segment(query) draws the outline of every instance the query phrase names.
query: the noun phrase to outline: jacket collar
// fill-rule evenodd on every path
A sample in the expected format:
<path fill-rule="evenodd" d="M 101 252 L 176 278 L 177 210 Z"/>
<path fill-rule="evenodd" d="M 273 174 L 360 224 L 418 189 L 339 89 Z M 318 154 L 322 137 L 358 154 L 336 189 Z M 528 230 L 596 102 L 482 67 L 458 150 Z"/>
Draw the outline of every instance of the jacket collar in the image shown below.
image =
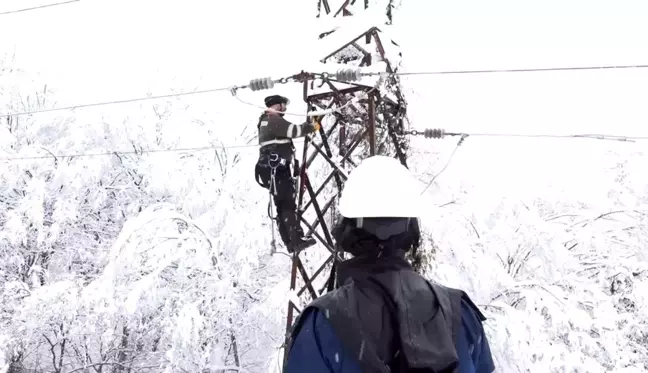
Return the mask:
<path fill-rule="evenodd" d="M 338 283 L 341 285 L 345 283 L 350 279 L 357 278 L 363 278 L 391 271 L 414 271 L 410 263 L 404 257 L 404 250 L 384 256 L 363 256 L 357 257 L 338 263 Z"/>

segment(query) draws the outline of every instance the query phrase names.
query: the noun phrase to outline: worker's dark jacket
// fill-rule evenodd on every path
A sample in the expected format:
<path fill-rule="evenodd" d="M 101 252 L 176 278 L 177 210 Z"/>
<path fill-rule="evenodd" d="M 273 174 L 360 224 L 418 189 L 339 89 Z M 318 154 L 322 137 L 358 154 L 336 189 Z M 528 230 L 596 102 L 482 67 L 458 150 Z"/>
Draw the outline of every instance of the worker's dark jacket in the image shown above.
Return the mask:
<path fill-rule="evenodd" d="M 464 292 L 431 283 L 416 273 L 405 259 L 400 257 L 386 257 L 372 263 L 348 263 L 362 258 L 355 258 L 341 264 L 338 271 L 342 287 L 322 296 L 306 307 L 296 323 L 292 333 L 286 373 L 296 373 L 305 369 L 314 373 L 326 372 L 373 373 L 403 372 L 411 369 L 422 372 L 492 372 L 494 368 L 490 350 L 480 322 L 486 319 Z"/>
<path fill-rule="evenodd" d="M 299 124 L 294 124 L 288 121 L 278 114 L 273 112 L 266 111 L 260 116 L 258 124 L 258 134 L 261 156 L 270 152 L 274 152 L 290 163 L 293 157 L 294 147 L 292 140 L 294 138 L 302 137 L 314 131 L 313 124 L 306 122 Z"/>

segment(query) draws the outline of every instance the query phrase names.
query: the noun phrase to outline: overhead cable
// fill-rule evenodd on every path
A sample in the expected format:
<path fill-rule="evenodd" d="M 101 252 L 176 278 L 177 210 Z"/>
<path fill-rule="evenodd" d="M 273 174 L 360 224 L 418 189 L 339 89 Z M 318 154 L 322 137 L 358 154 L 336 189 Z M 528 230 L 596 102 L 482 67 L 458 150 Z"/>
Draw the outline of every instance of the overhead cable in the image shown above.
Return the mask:
<path fill-rule="evenodd" d="M 426 186 L 421 193 L 422 195 L 432 185 L 439 175 L 445 171 L 450 164 L 459 147 L 463 144 L 466 138 L 483 136 L 486 137 L 501 137 L 534 138 L 561 139 L 589 139 L 604 140 L 628 142 L 632 142 L 636 140 L 648 140 L 648 136 L 622 136 L 614 135 L 592 134 L 555 135 L 549 134 L 529 134 L 507 133 L 476 133 L 454 132 L 447 132 L 443 129 L 435 128 L 436 129 L 414 130 L 407 131 L 403 134 L 408 135 L 421 136 L 432 139 L 441 139 L 447 136 L 459 136 L 460 138 L 453 150 L 444 166 L 438 173 L 433 176 L 431 180 Z"/>
<path fill-rule="evenodd" d="M 426 138 L 439 139 L 449 136 L 476 137 L 508 137 L 531 138 L 571 139 L 580 138 L 615 141 L 630 142 L 640 140 L 648 140 L 648 136 L 632 136 L 618 135 L 596 134 L 534 134 L 512 133 L 481 133 L 459 132 L 447 132 L 443 129 L 437 129 L 411 130 L 404 133 L 406 135 L 422 136 Z"/>
<path fill-rule="evenodd" d="M 590 70 L 615 69 L 629 69 L 648 68 L 648 65 L 614 65 L 608 66 L 565 67 L 525 69 L 479 70 L 438 71 L 420 72 L 409 72 L 383 73 L 364 72 L 359 68 L 342 69 L 335 72 L 308 73 L 304 72 L 288 77 L 274 80 L 270 78 L 253 79 L 245 85 L 230 87 L 223 87 L 161 95 L 157 95 L 101 102 L 80 104 L 63 107 L 11 113 L 1 113 L 0 117 L 15 116 L 21 116 L 91 107 L 130 103 L 140 101 L 153 100 L 226 91 L 230 91 L 236 98 L 240 100 L 236 94 L 239 89 L 248 89 L 255 91 L 274 88 L 275 84 L 284 84 L 290 82 L 302 82 L 306 80 L 319 79 L 325 80 L 332 79 L 342 82 L 353 82 L 360 81 L 362 77 L 381 76 L 381 81 L 390 76 L 427 75 L 495 73 L 520 72 L 559 71 Z M 307 116 L 322 115 L 327 113 L 309 113 Z M 305 115 L 291 113 L 291 115 Z M 351 83 L 358 85 L 362 84 Z"/>
<path fill-rule="evenodd" d="M 610 70 L 633 69 L 641 69 L 648 68 L 648 65 L 605 65 L 601 66 L 592 66 L 570 67 L 531 68 L 521 69 L 501 69 L 479 70 L 460 70 L 438 71 L 401 72 L 397 72 L 392 75 L 405 76 L 437 75 L 468 74 L 502 73 L 544 72 L 571 71 L 598 70 Z M 365 73 L 362 75 L 377 75 L 380 73 Z"/>
<path fill-rule="evenodd" d="M 76 153 L 64 154 L 55 154 L 51 153 L 42 155 L 32 156 L 0 157 L 0 161 L 12 161 L 27 160 L 69 158 L 92 157 L 135 154 L 136 155 L 154 153 L 185 152 L 194 153 L 202 151 L 222 149 L 245 148 L 255 148 L 259 146 L 258 144 L 241 144 L 237 145 L 210 146 L 194 147 L 184 147 L 178 148 L 156 149 L 128 150 L 119 150 L 99 152 Z"/>
<path fill-rule="evenodd" d="M 38 6 L 8 11 L 2 12 L 0 12 L 0 15 L 4 15 L 18 13 L 29 11 L 46 8 L 62 5 L 79 2 L 81 0 L 71 0 L 67 1 L 55 3 L 52 3 Z"/>
<path fill-rule="evenodd" d="M 261 145 L 248 143 L 249 144 L 242 144 L 224 145 L 218 146 L 212 145 L 197 147 L 187 147 L 160 149 L 138 150 L 115 150 L 100 152 L 77 153 L 67 154 L 54 154 L 46 150 L 49 154 L 34 156 L 26 156 L 0 157 L 0 161 L 11 161 L 64 158 L 86 157 L 109 156 L 117 155 L 138 154 L 179 152 L 193 153 L 202 151 L 222 149 L 251 148 L 257 148 Z M 497 133 L 460 133 L 446 132 L 441 129 L 432 129 L 427 131 L 435 136 L 427 136 L 427 138 L 441 139 L 447 136 L 459 136 L 460 139 L 451 156 L 448 162 L 449 163 L 458 148 L 466 138 L 471 137 L 485 136 L 490 137 L 515 137 L 538 138 L 575 139 L 581 138 L 588 139 L 619 141 L 629 142 L 636 140 L 648 140 L 648 136 L 622 136 L 587 134 L 565 135 L 535 134 Z M 406 135 L 423 135 L 425 131 L 419 131 L 414 130 L 405 132 Z M 423 151 L 419 153 L 431 154 L 429 152 Z"/>
<path fill-rule="evenodd" d="M 289 77 L 273 80 L 269 78 L 255 79 L 251 80 L 248 84 L 239 86 L 231 86 L 184 92 L 160 95 L 152 95 L 141 97 L 99 102 L 80 104 L 69 106 L 35 110 L 10 113 L 1 113 L 0 117 L 17 116 L 23 116 L 42 113 L 61 111 L 92 107 L 130 103 L 142 101 L 154 100 L 184 96 L 205 94 L 210 93 L 226 91 L 234 92 L 239 89 L 250 89 L 254 91 L 265 89 L 269 89 L 273 87 L 275 83 L 285 83 L 292 80 L 295 77 Z"/>

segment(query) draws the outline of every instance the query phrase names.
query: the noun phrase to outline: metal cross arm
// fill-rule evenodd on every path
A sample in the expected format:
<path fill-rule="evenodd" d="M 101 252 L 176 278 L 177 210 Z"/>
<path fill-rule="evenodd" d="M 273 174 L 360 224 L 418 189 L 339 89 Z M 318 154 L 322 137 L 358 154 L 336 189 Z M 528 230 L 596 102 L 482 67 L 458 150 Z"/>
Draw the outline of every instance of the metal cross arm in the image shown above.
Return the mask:
<path fill-rule="evenodd" d="M 307 176 L 302 178 L 302 179 L 311 199 L 313 208 L 314 208 L 317 216 L 317 218 L 320 222 L 322 230 L 324 233 L 326 240 L 323 239 L 314 229 L 312 224 L 309 224 L 303 216 L 303 211 L 300 211 L 299 216 L 301 221 L 305 223 L 313 233 L 329 251 L 334 252 L 334 244 L 331 236 L 325 221 L 322 210 L 317 200 L 317 197 Z"/>
<path fill-rule="evenodd" d="M 357 138 L 349 149 L 340 161 L 341 166 L 346 162 L 348 162 L 355 166 L 355 164 L 349 159 L 351 155 L 364 138 L 366 133 Z M 323 182 L 320 186 L 315 193 L 315 198 L 320 195 L 323 190 L 328 184 L 334 176 L 339 176 L 338 172 L 339 166 L 334 168 L 334 169 Z M 301 210 L 302 213 L 309 208 L 313 201 L 313 196 L 309 196 L 311 197 L 304 207 Z"/>
<path fill-rule="evenodd" d="M 307 278 L 306 284 L 297 292 L 297 296 L 300 296 L 307 290 L 308 286 L 312 288 L 312 284 L 315 279 L 319 276 L 326 267 L 327 265 L 331 264 L 334 258 L 334 254 L 330 254 L 332 255 L 329 255 L 326 261 L 315 271 L 311 277 Z"/>
<path fill-rule="evenodd" d="M 298 256 L 294 256 L 297 263 L 297 267 L 301 275 L 304 279 L 308 279 L 309 277 L 307 272 L 301 260 Z M 319 296 L 312 285 L 312 279 L 311 281 L 307 281 L 302 290 L 308 289 L 313 300 L 314 299 L 315 299 Z M 300 292 L 303 293 L 303 291 Z"/>
<path fill-rule="evenodd" d="M 322 214 L 325 214 L 333 204 L 338 196 L 332 196 L 327 202 L 322 209 Z M 309 230 L 306 235 L 308 236 L 314 233 L 317 227 L 321 221 L 319 217 L 318 217 L 312 225 L 308 224 L 309 226 Z"/>

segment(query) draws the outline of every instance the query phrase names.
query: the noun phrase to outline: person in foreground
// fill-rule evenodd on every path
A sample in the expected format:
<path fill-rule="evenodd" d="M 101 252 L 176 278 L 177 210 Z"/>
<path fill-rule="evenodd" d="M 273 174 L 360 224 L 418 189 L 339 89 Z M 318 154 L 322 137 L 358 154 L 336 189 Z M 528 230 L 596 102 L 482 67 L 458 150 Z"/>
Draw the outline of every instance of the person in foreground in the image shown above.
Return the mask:
<path fill-rule="evenodd" d="M 374 156 L 364 160 L 350 175 L 342 192 L 339 209 L 342 219 L 332 232 L 340 248 L 354 257 L 338 264 L 338 288 L 320 297 L 306 307 L 296 322 L 286 349 L 288 355 L 284 373 L 321 373 L 426 372 L 489 373 L 495 371 L 488 341 L 481 322 L 486 319 L 465 292 L 432 283 L 416 273 L 405 257 L 406 252 L 417 249 L 420 241 L 419 221 L 420 193 L 413 175 L 395 159 L 382 156 Z"/>

